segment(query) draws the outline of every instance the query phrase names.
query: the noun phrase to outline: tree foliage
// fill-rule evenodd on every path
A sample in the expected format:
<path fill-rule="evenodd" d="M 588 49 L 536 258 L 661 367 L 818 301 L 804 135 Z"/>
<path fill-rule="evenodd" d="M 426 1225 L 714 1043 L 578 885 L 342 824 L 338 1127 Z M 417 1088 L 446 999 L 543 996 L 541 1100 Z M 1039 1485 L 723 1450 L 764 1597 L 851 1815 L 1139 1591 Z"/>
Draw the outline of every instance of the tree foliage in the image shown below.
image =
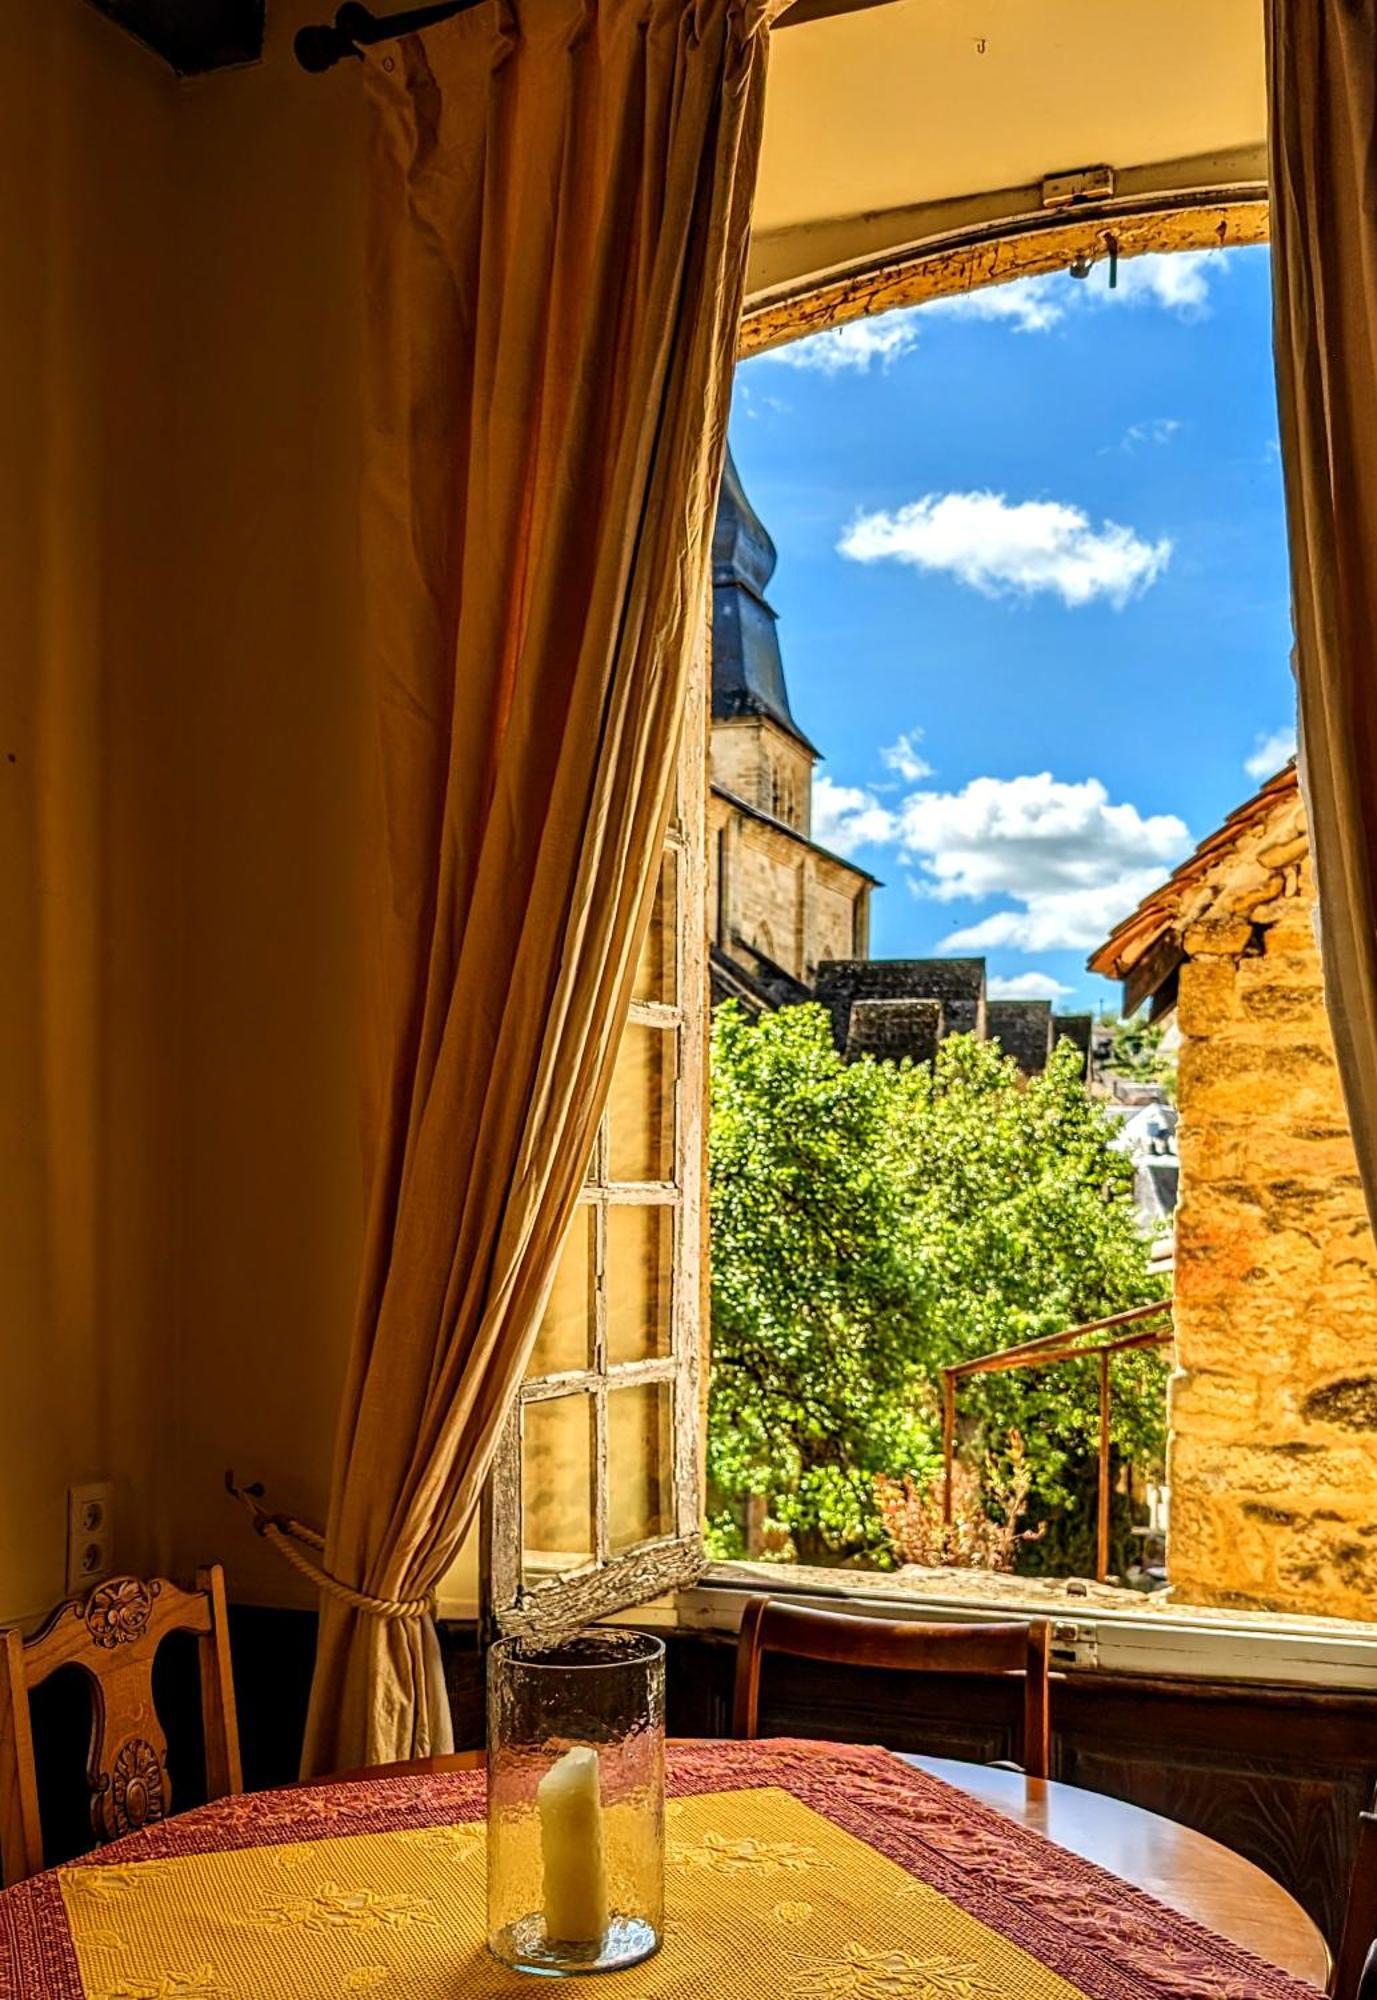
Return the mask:
<path fill-rule="evenodd" d="M 875 1493 L 876 1477 L 930 1481 L 940 1460 L 939 1368 L 1159 1297 L 1131 1206 L 1132 1166 L 1109 1146 L 1114 1128 L 1083 1090 L 1078 1051 L 1062 1042 L 1043 1076 L 1025 1081 L 995 1043 L 948 1037 L 932 1067 L 839 1059 L 821 1007 L 788 1008 L 753 1023 L 730 1003 L 716 1013 L 713 1043 L 711 1151 L 713 1357 L 709 1425 L 710 1511 L 717 1552 L 739 1553 L 751 1498 L 800 1560 L 887 1559 Z M 985 1377 L 962 1388 L 963 1451 L 994 1457 L 1016 1431 L 1026 1447 L 1031 1521 L 1077 1509 L 1097 1434 L 1098 1391 L 1093 1363 Z M 1117 1360 L 1113 1438 L 1122 1458 L 1151 1464 L 1162 1450 L 1162 1368 L 1154 1355 Z"/>
<path fill-rule="evenodd" d="M 1154 1082 L 1162 1084 L 1169 1098 L 1175 1101 L 1178 1063 L 1174 1049 L 1164 1046 L 1165 1024 L 1150 1022 L 1141 1016 L 1124 1016 L 1107 1022 L 1112 1036 L 1109 1068 L 1118 1076 L 1140 1082 Z"/>

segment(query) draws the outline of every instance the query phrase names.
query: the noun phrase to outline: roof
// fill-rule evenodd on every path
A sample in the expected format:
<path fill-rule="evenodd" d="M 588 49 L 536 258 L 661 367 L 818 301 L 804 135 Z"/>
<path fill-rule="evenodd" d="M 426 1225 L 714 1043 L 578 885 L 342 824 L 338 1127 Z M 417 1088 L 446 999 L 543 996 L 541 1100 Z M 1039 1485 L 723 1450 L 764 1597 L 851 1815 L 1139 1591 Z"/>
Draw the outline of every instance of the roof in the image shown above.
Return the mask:
<path fill-rule="evenodd" d="M 746 816 L 795 842 L 802 847 L 867 882 L 873 887 L 884 886 L 881 881 L 853 861 L 824 846 L 781 819 L 719 784 L 711 784 L 712 793 Z"/>
<path fill-rule="evenodd" d="M 792 717 L 774 612 L 763 594 L 777 562 L 776 548 L 745 494 L 730 450 L 724 468 L 712 543 L 712 716 L 714 721 L 754 718 L 772 721 L 814 756 L 819 755 Z"/>
<path fill-rule="evenodd" d="M 1088 961 L 1090 971 L 1128 984 L 1124 1002 L 1129 1013 L 1169 978 L 1182 957 L 1179 932 L 1185 908 L 1221 865 L 1235 856 L 1246 837 L 1258 831 L 1276 810 L 1298 798 L 1297 770 L 1294 758 L 1229 815 L 1220 827 L 1199 844 L 1190 856 L 1122 921 Z"/>

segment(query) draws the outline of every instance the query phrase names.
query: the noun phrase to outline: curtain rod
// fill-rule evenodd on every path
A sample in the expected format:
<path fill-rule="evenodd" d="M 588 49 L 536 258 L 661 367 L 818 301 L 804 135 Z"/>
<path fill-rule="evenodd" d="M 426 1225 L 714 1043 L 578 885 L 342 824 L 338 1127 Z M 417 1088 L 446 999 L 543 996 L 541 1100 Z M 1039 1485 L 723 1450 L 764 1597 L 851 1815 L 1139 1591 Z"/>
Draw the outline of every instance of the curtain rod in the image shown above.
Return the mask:
<path fill-rule="evenodd" d="M 302 68 L 313 74 L 325 73 L 343 58 L 361 58 L 363 48 L 433 27 L 480 4 L 480 0 L 445 0 L 384 16 L 374 15 L 361 0 L 344 0 L 337 10 L 333 24 L 301 27 L 294 39 L 294 54 Z M 888 4 L 893 0 L 793 0 L 775 21 L 775 29 Z"/>
<path fill-rule="evenodd" d="M 314 74 L 324 73 L 345 57 L 362 57 L 362 48 L 423 30 L 449 19 L 478 4 L 480 0 L 445 0 L 386 16 L 376 16 L 359 0 L 346 0 L 336 11 L 334 23 L 300 28 L 293 43 L 295 57 L 302 68 Z"/>

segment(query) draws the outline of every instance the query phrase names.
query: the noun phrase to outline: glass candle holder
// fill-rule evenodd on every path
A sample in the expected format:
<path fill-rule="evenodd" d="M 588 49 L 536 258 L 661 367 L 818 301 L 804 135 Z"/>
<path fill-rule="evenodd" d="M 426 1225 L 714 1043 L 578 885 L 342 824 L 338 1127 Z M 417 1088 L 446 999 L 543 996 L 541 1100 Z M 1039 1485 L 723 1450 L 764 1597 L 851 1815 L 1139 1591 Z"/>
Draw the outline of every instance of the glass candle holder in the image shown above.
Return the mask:
<path fill-rule="evenodd" d="M 651 1636 L 610 1630 L 586 1633 L 554 1646 L 516 1638 L 494 1644 L 488 1656 L 488 1949 L 505 1965 L 535 1974 L 583 1974 L 620 1969 L 646 1958 L 661 1945 L 664 1916 L 664 1644 Z"/>

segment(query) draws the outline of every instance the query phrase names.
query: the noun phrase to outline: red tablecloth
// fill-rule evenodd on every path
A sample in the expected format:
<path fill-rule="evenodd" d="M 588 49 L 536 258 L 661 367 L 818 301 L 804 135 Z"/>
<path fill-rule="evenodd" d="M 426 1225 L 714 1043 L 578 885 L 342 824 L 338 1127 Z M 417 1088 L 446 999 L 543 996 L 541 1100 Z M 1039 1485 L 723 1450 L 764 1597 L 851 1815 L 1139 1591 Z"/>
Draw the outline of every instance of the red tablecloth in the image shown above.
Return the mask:
<path fill-rule="evenodd" d="M 1314 2000 L 1314 1991 L 1106 1873 L 879 1749 L 768 1742 L 679 1746 L 670 1750 L 669 1937 L 661 1955 L 613 1982 L 620 1999 L 733 2000 L 748 1994 L 848 1996 L 856 2000 L 1260 2000 Z M 6 2000 L 276 2000 L 377 1989 L 383 2000 L 533 1992 L 482 1953 L 482 1774 L 462 1773 L 313 1786 L 220 1800 L 102 1849 L 85 1865 L 51 1871 L 0 1895 L 0 1995 Z"/>

